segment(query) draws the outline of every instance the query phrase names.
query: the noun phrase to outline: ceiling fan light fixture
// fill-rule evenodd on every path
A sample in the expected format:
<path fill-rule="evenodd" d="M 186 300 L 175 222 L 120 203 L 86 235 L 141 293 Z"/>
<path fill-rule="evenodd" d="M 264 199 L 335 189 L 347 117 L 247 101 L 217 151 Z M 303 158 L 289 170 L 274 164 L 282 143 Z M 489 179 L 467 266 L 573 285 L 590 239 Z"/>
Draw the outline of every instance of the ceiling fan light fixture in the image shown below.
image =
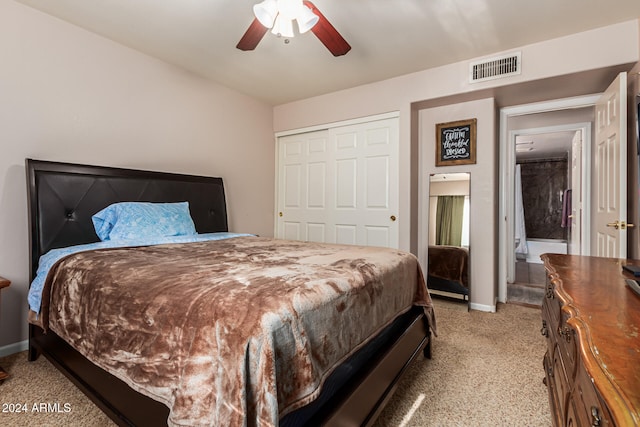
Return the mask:
<path fill-rule="evenodd" d="M 279 14 L 283 16 L 289 20 L 293 20 L 298 17 L 303 6 L 302 0 L 277 0 L 277 9 Z"/>
<path fill-rule="evenodd" d="M 273 34 L 285 38 L 285 43 L 288 43 L 290 38 L 294 37 L 293 26 L 293 20 L 297 22 L 299 33 L 304 33 L 310 30 L 330 52 L 335 57 L 344 55 L 351 50 L 351 47 L 335 28 L 310 0 L 263 0 L 253 6 L 255 17 L 235 47 L 243 51 L 253 51 L 270 28 Z"/>
<path fill-rule="evenodd" d="M 307 32 L 319 21 L 319 16 L 313 13 L 311 9 L 303 4 L 302 0 L 265 0 L 253 6 L 254 15 L 259 22 L 267 28 L 272 29 L 272 33 L 280 36 L 289 38 L 294 37 L 293 26 L 292 22 L 296 19 L 300 34 Z"/>
<path fill-rule="evenodd" d="M 290 38 L 294 37 L 293 26 L 293 21 L 280 14 L 278 14 L 274 24 L 271 32 L 275 35 L 281 37 Z"/>
<path fill-rule="evenodd" d="M 319 16 L 313 13 L 311 9 L 304 5 L 300 10 L 298 15 L 296 19 L 298 27 L 300 34 L 303 34 L 311 29 L 319 20 Z"/>
<path fill-rule="evenodd" d="M 278 4 L 277 0 L 263 0 L 262 2 L 255 5 L 253 7 L 254 14 L 260 23 L 267 28 L 273 28 L 276 18 L 278 14 Z"/>

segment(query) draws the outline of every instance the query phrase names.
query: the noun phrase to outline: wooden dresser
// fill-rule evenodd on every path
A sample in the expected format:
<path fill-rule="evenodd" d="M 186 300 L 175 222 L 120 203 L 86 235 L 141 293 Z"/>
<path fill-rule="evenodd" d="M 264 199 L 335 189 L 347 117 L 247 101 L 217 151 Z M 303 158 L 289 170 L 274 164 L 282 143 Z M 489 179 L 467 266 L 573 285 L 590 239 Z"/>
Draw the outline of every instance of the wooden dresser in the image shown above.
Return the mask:
<path fill-rule="evenodd" d="M 640 261 L 552 254 L 546 254 L 542 256 L 548 275 L 542 311 L 542 333 L 547 339 L 547 351 L 544 358 L 545 380 L 548 390 L 554 426 L 640 426 L 640 298 L 625 284 L 625 278 L 634 278 L 631 274 L 622 272 L 622 264 L 640 265 Z"/>

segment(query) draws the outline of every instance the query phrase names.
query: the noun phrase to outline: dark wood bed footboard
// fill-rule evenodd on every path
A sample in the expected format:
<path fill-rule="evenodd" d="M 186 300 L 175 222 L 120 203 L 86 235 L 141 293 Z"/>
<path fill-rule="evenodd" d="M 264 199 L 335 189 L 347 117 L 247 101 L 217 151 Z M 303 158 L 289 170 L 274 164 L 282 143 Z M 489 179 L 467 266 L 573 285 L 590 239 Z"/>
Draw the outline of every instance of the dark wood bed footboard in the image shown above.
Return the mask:
<path fill-rule="evenodd" d="M 428 319 L 420 308 L 415 308 L 409 322 L 409 326 L 376 356 L 318 411 L 316 416 L 307 424 L 329 426 L 371 426 L 395 391 L 402 376 L 413 361 L 422 353 L 426 357 L 431 358 L 431 335 Z M 86 395 L 110 418 L 120 426 L 130 426 L 147 427 L 166 426 L 169 410 L 165 405 L 135 391 L 119 379 L 96 366 L 51 331 L 44 334 L 40 328 L 31 325 L 29 356 L 30 360 L 35 360 L 40 354 L 45 357 Z"/>
<path fill-rule="evenodd" d="M 422 352 L 425 357 L 431 358 L 431 336 L 428 321 L 425 315 L 421 314 L 414 319 L 404 333 L 389 347 L 387 351 L 381 354 L 360 377 L 353 380 L 343 396 L 336 396 L 336 403 L 326 417 L 318 424 L 329 426 L 367 426 L 372 425 L 393 395 L 403 375 L 411 364 Z"/>
<path fill-rule="evenodd" d="M 29 357 L 37 358 L 40 354 L 45 357 L 83 392 L 86 396 L 119 426 L 166 426 L 169 410 L 165 405 L 139 393 L 132 389 L 125 383 L 92 363 L 50 330 L 44 335 L 38 327 L 31 326 L 35 333 L 30 338 Z"/>

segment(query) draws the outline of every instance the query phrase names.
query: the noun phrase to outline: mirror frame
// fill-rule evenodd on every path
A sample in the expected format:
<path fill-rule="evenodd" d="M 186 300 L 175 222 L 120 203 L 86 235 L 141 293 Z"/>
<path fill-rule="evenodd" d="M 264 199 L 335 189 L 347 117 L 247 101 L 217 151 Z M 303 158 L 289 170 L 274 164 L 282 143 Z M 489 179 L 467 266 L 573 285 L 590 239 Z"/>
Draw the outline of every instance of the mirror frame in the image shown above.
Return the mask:
<path fill-rule="evenodd" d="M 462 285 L 459 280 L 451 280 L 443 278 L 447 274 L 441 271 L 439 275 L 443 277 L 436 277 L 429 274 L 431 260 L 441 255 L 432 253 L 434 246 L 440 246 L 435 244 L 436 216 L 436 207 L 431 198 L 442 195 L 464 195 L 468 200 L 469 217 L 471 210 L 471 199 L 470 195 L 471 189 L 471 172 L 456 172 L 454 173 L 429 173 L 427 198 L 428 196 L 427 209 L 427 256 L 426 275 L 427 285 L 431 294 L 453 300 L 466 302 L 469 310 L 470 304 L 472 283 L 471 278 L 471 256 L 470 241 L 471 227 L 469 218 L 467 231 L 468 235 L 466 240 L 468 245 L 459 247 L 449 246 L 443 247 L 442 256 L 452 259 L 456 257 L 460 259 L 466 259 L 466 271 L 459 271 L 461 278 L 466 274 L 467 286 Z M 439 191 L 434 191 L 434 184 L 441 187 L 441 182 L 452 182 L 447 187 L 454 187 L 449 190 Z M 461 181 L 466 182 L 465 189 L 459 184 L 452 184 Z M 463 287 L 467 288 L 464 294 Z M 450 194 L 445 193 L 451 190 Z M 455 297 L 460 295 L 462 298 Z"/>

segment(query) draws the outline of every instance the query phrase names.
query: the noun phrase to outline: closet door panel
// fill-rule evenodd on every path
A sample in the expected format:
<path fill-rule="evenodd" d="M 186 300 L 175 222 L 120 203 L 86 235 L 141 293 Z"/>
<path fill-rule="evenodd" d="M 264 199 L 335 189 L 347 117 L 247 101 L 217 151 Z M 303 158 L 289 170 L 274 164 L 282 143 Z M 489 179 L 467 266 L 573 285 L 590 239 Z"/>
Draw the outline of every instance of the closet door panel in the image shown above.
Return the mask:
<path fill-rule="evenodd" d="M 323 130 L 278 137 L 277 216 L 276 237 L 323 242 L 398 247 L 398 149 L 398 117 L 333 127 Z"/>

